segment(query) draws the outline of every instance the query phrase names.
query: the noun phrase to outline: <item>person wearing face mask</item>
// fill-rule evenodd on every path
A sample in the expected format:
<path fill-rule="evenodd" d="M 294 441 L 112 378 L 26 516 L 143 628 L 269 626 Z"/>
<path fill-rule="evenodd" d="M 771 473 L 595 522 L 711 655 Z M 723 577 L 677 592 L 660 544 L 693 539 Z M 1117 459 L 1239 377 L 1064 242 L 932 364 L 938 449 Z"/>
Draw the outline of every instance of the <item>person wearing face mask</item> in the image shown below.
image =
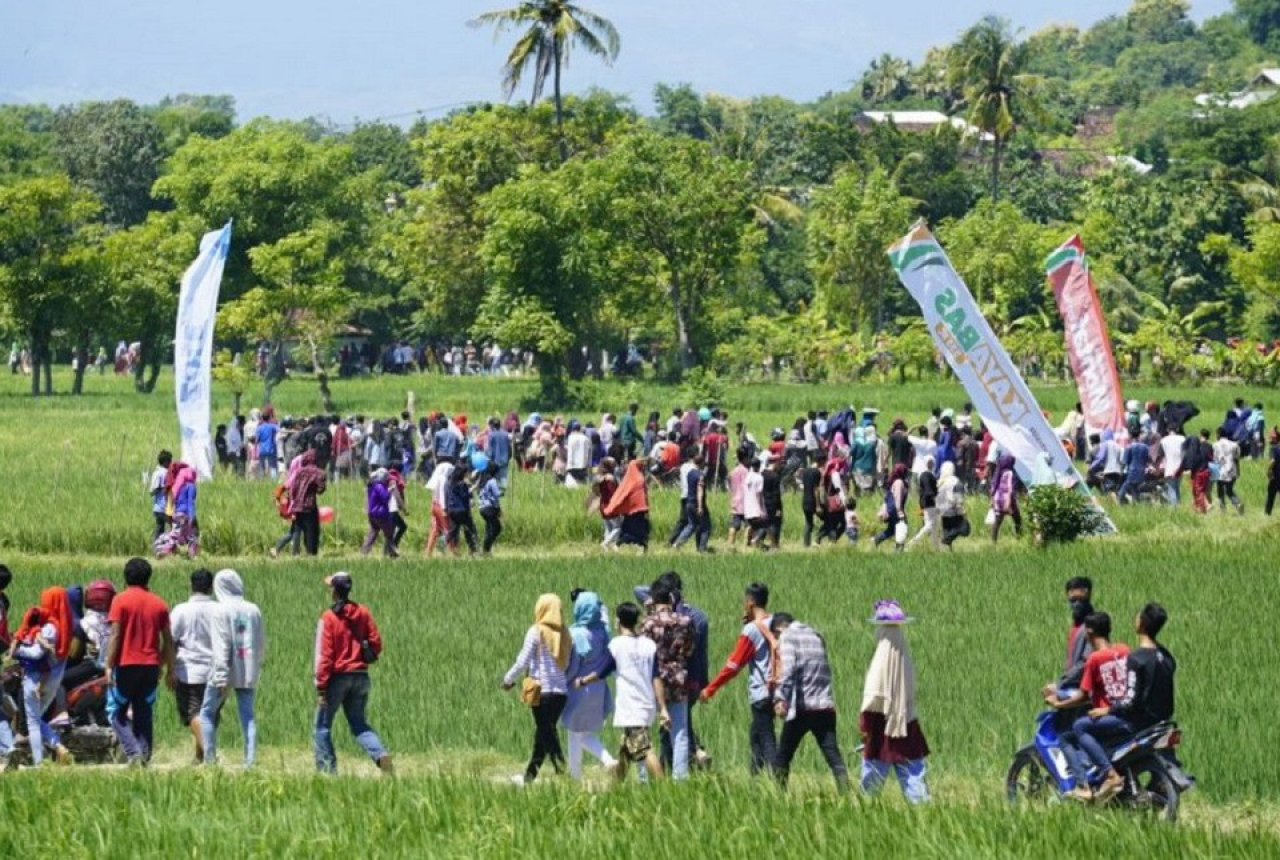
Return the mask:
<path fill-rule="evenodd" d="M 1084 630 L 1084 619 L 1094 611 L 1091 601 L 1092 583 L 1088 577 L 1073 577 L 1066 583 L 1065 590 L 1072 616 L 1067 645 L 1067 655 L 1063 674 L 1057 681 L 1046 685 L 1042 691 L 1043 695 L 1057 694 L 1060 689 L 1074 690 L 1079 688 L 1083 674 L 1085 663 L 1092 650 L 1089 639 Z"/>

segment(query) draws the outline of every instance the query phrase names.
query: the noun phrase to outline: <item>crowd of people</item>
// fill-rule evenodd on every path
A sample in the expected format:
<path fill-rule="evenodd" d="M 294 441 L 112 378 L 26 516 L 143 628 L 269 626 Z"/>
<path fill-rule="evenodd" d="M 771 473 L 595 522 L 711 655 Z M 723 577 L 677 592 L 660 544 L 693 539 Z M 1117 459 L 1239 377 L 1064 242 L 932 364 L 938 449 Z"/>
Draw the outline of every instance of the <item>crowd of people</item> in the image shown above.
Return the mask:
<path fill-rule="evenodd" d="M 567 622 L 559 594 L 540 594 L 516 658 L 500 681 L 504 691 L 518 687 L 534 726 L 531 756 L 517 783 L 532 783 L 546 765 L 579 781 L 585 752 L 622 781 L 634 766 L 643 778 L 687 779 L 694 770 L 711 768 L 712 758 L 695 729 L 694 710 L 704 711 L 719 692 L 744 672 L 751 713 L 748 736 L 752 774 L 769 773 L 785 788 L 794 756 L 806 735 L 812 735 L 841 792 L 851 787 L 841 747 L 831 658 L 823 634 L 789 613 L 773 609 L 770 587 L 758 581 L 744 587 L 740 635 L 719 672 L 710 674 L 710 617 L 688 599 L 681 575 L 669 570 L 617 603 L 612 616 L 597 591 L 573 589 Z M 255 705 L 267 645 L 262 611 L 246 599 L 244 581 L 234 570 L 192 572 L 189 599 L 171 609 L 149 589 L 151 565 L 138 557 L 125 563 L 123 592 L 105 580 L 82 586 L 46 588 L 11 636 L 7 618 L 10 569 L 0 565 L 0 644 L 22 667 L 22 698 L 32 762 L 41 765 L 46 749 L 60 762 L 71 758 L 58 735 L 60 695 L 99 671 L 110 679 L 106 713 L 130 765 L 146 766 L 154 750 L 153 713 L 162 679 L 173 692 L 180 721 L 191 730 L 196 764 L 217 761 L 217 731 L 222 705 L 234 696 L 243 732 L 245 768 L 255 764 L 257 729 Z M 1173 716 L 1175 659 L 1158 640 L 1169 616 L 1159 604 L 1149 603 L 1135 616 L 1135 648 L 1113 641 L 1112 618 L 1094 607 L 1092 581 L 1076 576 L 1065 585 L 1072 619 L 1063 674 L 1040 692 L 1060 717 L 1064 748 L 1079 800 L 1106 802 L 1124 781 L 1111 767 L 1108 748 Z M 893 772 L 911 804 L 929 801 L 926 759 L 930 752 L 916 709 L 916 674 L 903 629 L 913 620 L 896 600 L 880 600 L 871 610 L 876 642 L 864 680 L 858 722 L 861 791 L 874 793 Z M 322 774 L 337 771 L 331 724 L 340 709 L 364 753 L 386 774 L 394 773 L 393 759 L 367 718 L 371 668 L 383 656 L 382 636 L 369 608 L 352 601 L 352 575 L 341 571 L 323 579 L 331 605 L 320 614 L 314 649 L 314 762 Z M 13 750 L 16 703 L 6 700 L 0 706 L 0 758 Z M 601 734 L 610 718 L 620 737 L 614 754 Z M 1089 785 L 1088 764 L 1107 775 L 1095 792 Z M 561 744 L 561 729 L 568 734 L 568 755 Z"/>
<path fill-rule="evenodd" d="M 567 489 L 585 489 L 588 507 L 601 517 L 600 544 L 607 548 L 651 545 L 650 491 L 678 492 L 681 508 L 665 542 L 709 552 L 718 517 L 727 524 L 727 548 L 779 549 L 786 507 L 795 503 L 804 522 L 802 544 L 854 542 L 869 536 L 873 546 L 948 548 L 975 532 L 969 514 L 974 499 L 986 500 L 986 533 L 997 543 L 1006 522 L 1022 535 L 1021 498 L 1037 484 L 1072 485 L 1078 478 L 1055 473 L 1046 454 L 1022 473 L 967 403 L 958 411 L 938 407 L 919 425 L 896 416 L 882 433 L 878 409 L 811 411 L 760 439 L 718 407 L 675 408 L 667 420 L 632 403 L 622 417 L 606 412 L 598 421 L 511 413 L 472 423 L 466 415 L 432 411 L 416 419 L 408 409 L 384 421 L 360 415 L 278 419 L 270 405 L 217 428 L 214 447 L 225 474 L 276 480 L 275 501 L 288 527 L 271 552 L 318 553 L 321 525 L 333 516 L 321 499 L 331 481 L 364 480 L 368 529 L 360 550 L 368 554 L 380 542 L 386 556 L 398 556 L 407 533 L 412 486 L 426 487 L 431 500 L 423 551 L 430 556 L 441 543 L 452 552 L 490 553 L 503 531 L 504 493 L 517 472 L 548 472 Z M 1180 505 L 1184 478 L 1188 479 L 1196 512 L 1209 512 L 1215 487 L 1219 508 L 1245 512 L 1235 488 L 1244 459 L 1267 457 L 1267 515 L 1280 494 L 1280 430 L 1267 433 L 1263 408 L 1237 401 L 1215 431 L 1183 432 L 1199 411 L 1189 403 L 1130 403 L 1125 429 L 1090 432 L 1078 404 L 1056 429 L 1067 452 L 1079 461 L 1087 484 L 1122 504 L 1143 501 Z M 156 527 L 153 542 L 157 555 L 198 551 L 195 473 L 163 451 L 150 484 Z M 477 509 L 485 530 L 481 539 L 475 516 Z"/>

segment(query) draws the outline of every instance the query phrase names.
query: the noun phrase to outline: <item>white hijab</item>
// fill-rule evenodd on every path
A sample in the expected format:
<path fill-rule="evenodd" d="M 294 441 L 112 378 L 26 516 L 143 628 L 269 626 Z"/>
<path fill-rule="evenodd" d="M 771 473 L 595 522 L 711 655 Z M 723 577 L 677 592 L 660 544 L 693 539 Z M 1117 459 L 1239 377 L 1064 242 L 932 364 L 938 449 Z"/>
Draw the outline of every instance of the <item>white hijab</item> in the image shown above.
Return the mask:
<path fill-rule="evenodd" d="M 884 714 L 886 718 L 886 735 L 891 738 L 906 738 L 909 723 L 916 719 L 915 704 L 915 671 L 901 626 L 879 625 L 876 631 L 876 649 L 865 679 L 861 711 Z"/>

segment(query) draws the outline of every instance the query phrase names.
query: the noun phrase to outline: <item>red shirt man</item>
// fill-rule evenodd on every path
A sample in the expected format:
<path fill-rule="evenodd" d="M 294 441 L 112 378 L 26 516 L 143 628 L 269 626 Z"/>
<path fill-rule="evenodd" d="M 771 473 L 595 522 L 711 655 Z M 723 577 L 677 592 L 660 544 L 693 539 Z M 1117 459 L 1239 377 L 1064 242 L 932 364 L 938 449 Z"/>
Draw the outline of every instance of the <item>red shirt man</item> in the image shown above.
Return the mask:
<path fill-rule="evenodd" d="M 1127 694 L 1128 672 L 1127 668 L 1128 646 L 1122 643 L 1115 643 L 1106 648 L 1095 651 L 1086 659 L 1080 690 L 1088 695 L 1091 703 L 1091 709 L 1108 708 L 1125 700 Z"/>
<path fill-rule="evenodd" d="M 168 608 L 164 601 L 147 589 L 153 569 L 145 559 L 133 558 L 126 563 L 124 573 L 127 588 L 113 600 L 108 616 L 110 637 L 106 661 L 107 672 L 112 684 L 111 697 L 115 705 L 112 726 L 129 761 L 143 763 L 150 759 L 153 745 L 153 706 L 163 664 L 170 688 L 177 684 L 173 669 L 174 646 L 171 634 Z"/>

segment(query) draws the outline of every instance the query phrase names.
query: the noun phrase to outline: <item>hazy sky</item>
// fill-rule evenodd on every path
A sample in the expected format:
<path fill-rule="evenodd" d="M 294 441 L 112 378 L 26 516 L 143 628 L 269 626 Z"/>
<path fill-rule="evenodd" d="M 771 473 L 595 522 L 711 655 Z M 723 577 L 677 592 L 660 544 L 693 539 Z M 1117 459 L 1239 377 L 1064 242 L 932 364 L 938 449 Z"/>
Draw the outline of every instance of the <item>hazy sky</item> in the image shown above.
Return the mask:
<path fill-rule="evenodd" d="M 222 0 L 217 5 L 180 0 L 7 0 L 0 14 L 0 102 L 64 102 L 125 97 L 148 103 L 174 92 L 233 94 L 242 119 L 263 114 L 284 117 L 327 116 L 338 124 L 427 110 L 433 115 L 459 102 L 501 99 L 499 70 L 509 38 L 496 45 L 489 32 L 468 29 L 464 22 L 483 10 L 517 4 L 514 0 Z M 872 58 L 886 51 L 918 60 L 930 45 L 947 42 L 984 13 L 1002 13 L 1030 31 L 1052 22 L 1088 23 L 1128 8 L 1129 0 L 1077 0 L 1069 4 L 1036 0 L 917 0 L 905 4 L 836 0 L 582 0 L 587 7 L 611 19 L 622 33 L 623 51 L 612 69 L 581 53 L 573 58 L 565 84 L 569 91 L 595 85 L 630 94 L 638 107 L 649 112 L 654 83 L 690 81 L 698 90 L 737 96 L 777 94 L 804 101 L 849 84 Z M 1193 0 L 1194 15 L 1200 19 L 1228 10 L 1231 0 Z"/>

